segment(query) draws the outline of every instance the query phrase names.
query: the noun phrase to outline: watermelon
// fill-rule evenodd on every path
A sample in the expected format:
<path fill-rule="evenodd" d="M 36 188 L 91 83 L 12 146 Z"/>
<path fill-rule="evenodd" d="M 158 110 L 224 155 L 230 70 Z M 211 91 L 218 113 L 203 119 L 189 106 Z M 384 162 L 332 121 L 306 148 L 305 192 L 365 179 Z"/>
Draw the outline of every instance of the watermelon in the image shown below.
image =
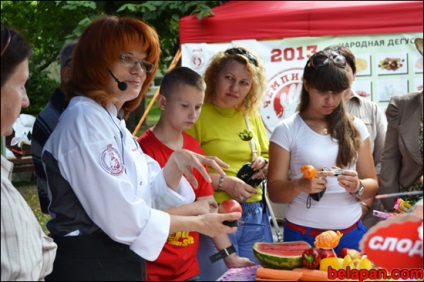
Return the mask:
<path fill-rule="evenodd" d="M 291 270 L 295 268 L 302 268 L 302 254 L 304 250 L 311 248 L 311 245 L 304 241 L 292 241 L 290 242 L 278 242 L 274 243 L 262 242 L 256 242 L 253 247 L 253 252 L 255 257 L 258 261 L 260 265 L 267 268 L 278 269 Z"/>

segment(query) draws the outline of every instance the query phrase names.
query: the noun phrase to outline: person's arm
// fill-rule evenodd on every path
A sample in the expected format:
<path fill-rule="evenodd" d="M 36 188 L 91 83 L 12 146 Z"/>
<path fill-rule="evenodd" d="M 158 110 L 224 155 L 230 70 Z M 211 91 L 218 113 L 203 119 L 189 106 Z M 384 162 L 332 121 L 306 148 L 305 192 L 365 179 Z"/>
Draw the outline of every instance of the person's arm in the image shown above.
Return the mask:
<path fill-rule="evenodd" d="M 214 213 L 209 213 L 197 216 L 184 216 L 172 215 L 170 223 L 169 234 L 182 230 L 198 232 L 208 236 L 213 237 L 223 233 L 233 233 L 237 231 L 237 227 L 229 227 L 221 223 L 228 220 L 233 221 L 237 220 L 241 217 L 241 213 L 237 212 L 222 214 Z"/>
<path fill-rule="evenodd" d="M 356 165 L 356 172 L 351 170 L 344 170 L 342 174 L 337 178 L 340 186 L 353 195 L 357 193 L 362 183 L 364 189 L 362 195 L 356 195 L 357 198 L 362 201 L 363 200 L 375 197 L 378 187 L 373 159 L 371 151 L 370 138 L 368 137 L 362 144 L 359 149 L 358 154 L 358 159 Z"/>
<path fill-rule="evenodd" d="M 171 207 L 165 210 L 164 211 L 172 215 L 188 215 L 186 216 L 194 215 L 194 216 L 203 214 L 208 213 L 212 211 L 217 211 L 215 210 L 219 207 L 218 206 L 216 202 L 213 197 L 214 196 L 209 196 L 212 198 L 207 199 L 203 199 L 199 198 L 195 201 L 192 203 L 176 207 Z M 207 197 L 202 197 L 205 198 Z"/>
<path fill-rule="evenodd" d="M 379 110 L 377 106 L 376 106 L 374 110 L 375 111 L 374 116 L 375 114 L 376 126 L 376 134 L 375 138 L 374 143 L 373 157 L 376 168 L 377 181 L 379 182 L 381 167 L 381 157 L 384 149 L 385 135 L 386 137 L 387 127 L 387 122 L 385 117 L 381 111 Z M 372 202 L 371 205 L 369 206 L 372 206 Z"/>
<path fill-rule="evenodd" d="M 399 192 L 399 173 L 402 162 L 401 161 L 402 156 L 399 147 L 398 139 L 399 135 L 397 126 L 399 115 L 399 109 L 395 103 L 391 102 L 387 108 L 386 113 L 388 124 L 383 153 L 381 159 L 380 186 L 377 194 L 383 194 Z M 394 202 L 395 198 L 388 198 L 380 200 L 387 211 L 392 211 L 394 207 Z"/>
<path fill-rule="evenodd" d="M 382 151 L 383 153 L 385 139 L 387 128 L 387 122 L 385 117 L 383 113 L 381 112 L 376 104 L 373 104 L 372 113 L 374 122 L 373 129 L 375 131 L 374 138 L 375 139 L 370 141 L 374 143 L 373 153 L 373 157 L 375 168 L 378 185 L 380 182 L 381 160 Z M 375 197 L 370 197 L 372 198 L 365 199 L 361 201 L 362 215 L 363 219 L 367 213 L 372 212 L 373 206 L 375 201 Z"/>
<path fill-rule="evenodd" d="M 235 252 L 225 257 L 224 260 L 225 263 L 228 268 L 238 268 L 250 266 L 256 264 L 253 262 L 249 260 L 251 259 L 244 257 L 242 257 L 238 256 Z M 230 247 L 232 245 L 230 240 L 228 236 L 228 234 L 221 234 L 212 238 L 212 240 L 217 250 L 220 251 Z"/>
<path fill-rule="evenodd" d="M 47 181 L 41 159 L 41 155 L 43 147 L 47 139 L 42 140 L 46 134 L 50 135 L 50 132 L 46 132 L 43 134 L 40 123 L 41 123 L 40 118 L 41 113 L 40 113 L 33 125 L 32 133 L 31 146 L 31 153 L 34 166 L 34 171 L 36 176 L 37 184 L 38 196 L 40 204 L 41 211 L 45 214 L 49 214 L 48 210 L 48 206 L 50 202 L 47 192 Z"/>
<path fill-rule="evenodd" d="M 273 142 L 270 142 L 270 152 L 269 154 L 270 158 L 269 163 L 268 182 L 267 180 L 268 193 L 270 200 L 275 203 L 290 203 L 300 192 L 309 193 L 316 193 L 321 191 L 324 189 L 327 182 L 324 176 L 331 176 L 335 174 L 330 171 L 319 171 L 317 167 L 317 175 L 312 180 L 308 180 L 302 177 L 294 180 L 289 180 L 288 173 L 289 175 L 290 156 L 290 152 L 289 152 Z"/>
<path fill-rule="evenodd" d="M 238 200 L 240 196 L 244 197 L 246 199 L 250 198 L 252 195 L 258 193 L 254 188 L 247 184 L 242 180 L 234 176 L 221 176 L 218 174 L 213 174 L 212 172 L 211 176 L 213 185 L 215 191 L 224 191 L 234 199 Z"/>

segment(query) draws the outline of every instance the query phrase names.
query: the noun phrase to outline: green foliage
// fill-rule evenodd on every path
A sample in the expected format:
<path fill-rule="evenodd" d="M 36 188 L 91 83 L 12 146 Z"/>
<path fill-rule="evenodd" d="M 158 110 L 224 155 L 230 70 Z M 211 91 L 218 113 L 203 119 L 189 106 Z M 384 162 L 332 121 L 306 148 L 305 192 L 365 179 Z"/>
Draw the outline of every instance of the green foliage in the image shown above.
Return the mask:
<path fill-rule="evenodd" d="M 27 109 L 23 109 L 23 113 L 35 115 L 44 107 L 54 90 L 59 84 L 60 78 L 58 74 L 53 78 L 51 74 L 52 66 L 57 65 L 59 58 L 59 53 L 62 46 L 68 39 L 75 38 L 79 34 L 74 32 L 79 26 L 82 19 L 86 18 L 86 13 L 94 13 L 95 4 L 91 1 L 80 2 L 76 1 L 1 1 L 1 23 L 11 26 L 19 30 L 31 44 L 33 48 L 33 53 L 30 59 L 30 78 L 26 85 L 27 91 L 31 104 Z M 90 2 L 90 5 L 84 2 Z"/>
<path fill-rule="evenodd" d="M 31 77 L 28 81 L 26 85 L 27 90 L 31 105 L 26 109 L 21 112 L 23 112 L 35 116 L 37 116 L 39 112 L 43 109 L 47 102 L 49 98 L 57 87 L 58 86 L 58 82 L 52 78 L 48 77 L 48 72 L 46 71 L 41 72 L 35 75 L 36 71 L 34 69 L 34 65 L 31 65 L 30 68 Z"/>
<path fill-rule="evenodd" d="M 31 104 L 29 108 L 23 109 L 23 113 L 35 115 L 42 109 L 59 83 L 60 78 L 57 64 L 59 60 L 59 52 L 65 42 L 79 37 L 86 26 L 96 18 L 108 14 L 112 14 L 120 16 L 128 16 L 141 19 L 155 28 L 159 35 L 163 54 L 159 68 L 162 72 L 166 71 L 179 47 L 179 20 L 184 16 L 198 13 L 199 20 L 212 14 L 211 8 L 228 1 L 1 1 L 1 23 L 17 28 L 26 37 L 33 47 L 33 54 L 30 60 L 30 79 L 26 85 Z M 56 75 L 52 76 L 51 72 L 56 69 Z"/>
<path fill-rule="evenodd" d="M 123 5 L 117 10 L 117 14 L 140 18 L 148 23 L 155 28 L 159 35 L 163 54 L 160 66 L 160 71 L 165 72 L 168 66 L 179 48 L 179 22 L 180 18 L 197 13 L 200 21 L 202 18 L 213 14 L 211 8 L 228 1 L 144 1 L 139 1 L 134 3 L 128 3 Z"/>

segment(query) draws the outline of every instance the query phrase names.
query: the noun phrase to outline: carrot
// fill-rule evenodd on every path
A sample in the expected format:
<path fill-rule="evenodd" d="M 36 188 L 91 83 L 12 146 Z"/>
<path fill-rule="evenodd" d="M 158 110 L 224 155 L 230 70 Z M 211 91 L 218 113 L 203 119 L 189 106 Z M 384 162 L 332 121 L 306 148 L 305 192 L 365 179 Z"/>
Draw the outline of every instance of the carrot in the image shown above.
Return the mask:
<path fill-rule="evenodd" d="M 299 279 L 303 274 L 299 272 L 294 272 L 290 270 L 281 270 L 266 268 L 258 268 L 256 274 L 257 278 L 268 279 L 282 280 L 291 281 L 298 281 Z"/>
<path fill-rule="evenodd" d="M 302 281 L 329 281 L 328 277 L 328 273 L 325 271 L 317 270 L 302 268 L 297 268 L 293 269 L 294 272 L 298 272 L 303 274 L 300 278 L 299 280 Z"/>

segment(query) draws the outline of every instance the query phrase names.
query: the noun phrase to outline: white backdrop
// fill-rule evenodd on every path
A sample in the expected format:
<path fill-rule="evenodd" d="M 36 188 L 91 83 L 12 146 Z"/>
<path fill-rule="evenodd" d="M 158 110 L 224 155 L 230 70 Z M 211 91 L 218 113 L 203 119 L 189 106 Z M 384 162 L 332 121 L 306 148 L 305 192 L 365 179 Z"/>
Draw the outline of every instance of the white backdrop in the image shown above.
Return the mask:
<path fill-rule="evenodd" d="M 414 41 L 415 37 L 423 37 L 422 33 L 404 33 L 398 34 L 314 37 L 303 37 L 269 40 L 242 40 L 223 43 L 198 43 L 182 44 L 182 65 L 189 67 L 203 75 L 210 58 L 217 52 L 233 46 L 242 45 L 254 51 L 261 59 L 265 65 L 267 72 L 268 86 L 263 98 L 260 112 L 269 135 L 281 119 L 293 114 L 298 103 L 303 69 L 308 58 L 314 53 L 331 45 L 339 44 L 349 47 L 357 58 L 357 76 L 352 88 L 361 95 L 377 103 L 381 111 L 384 111 L 391 96 L 402 95 L 411 91 L 421 90 L 423 83 L 423 57 L 415 48 Z M 397 68 L 385 67 L 388 61 L 396 62 Z"/>

